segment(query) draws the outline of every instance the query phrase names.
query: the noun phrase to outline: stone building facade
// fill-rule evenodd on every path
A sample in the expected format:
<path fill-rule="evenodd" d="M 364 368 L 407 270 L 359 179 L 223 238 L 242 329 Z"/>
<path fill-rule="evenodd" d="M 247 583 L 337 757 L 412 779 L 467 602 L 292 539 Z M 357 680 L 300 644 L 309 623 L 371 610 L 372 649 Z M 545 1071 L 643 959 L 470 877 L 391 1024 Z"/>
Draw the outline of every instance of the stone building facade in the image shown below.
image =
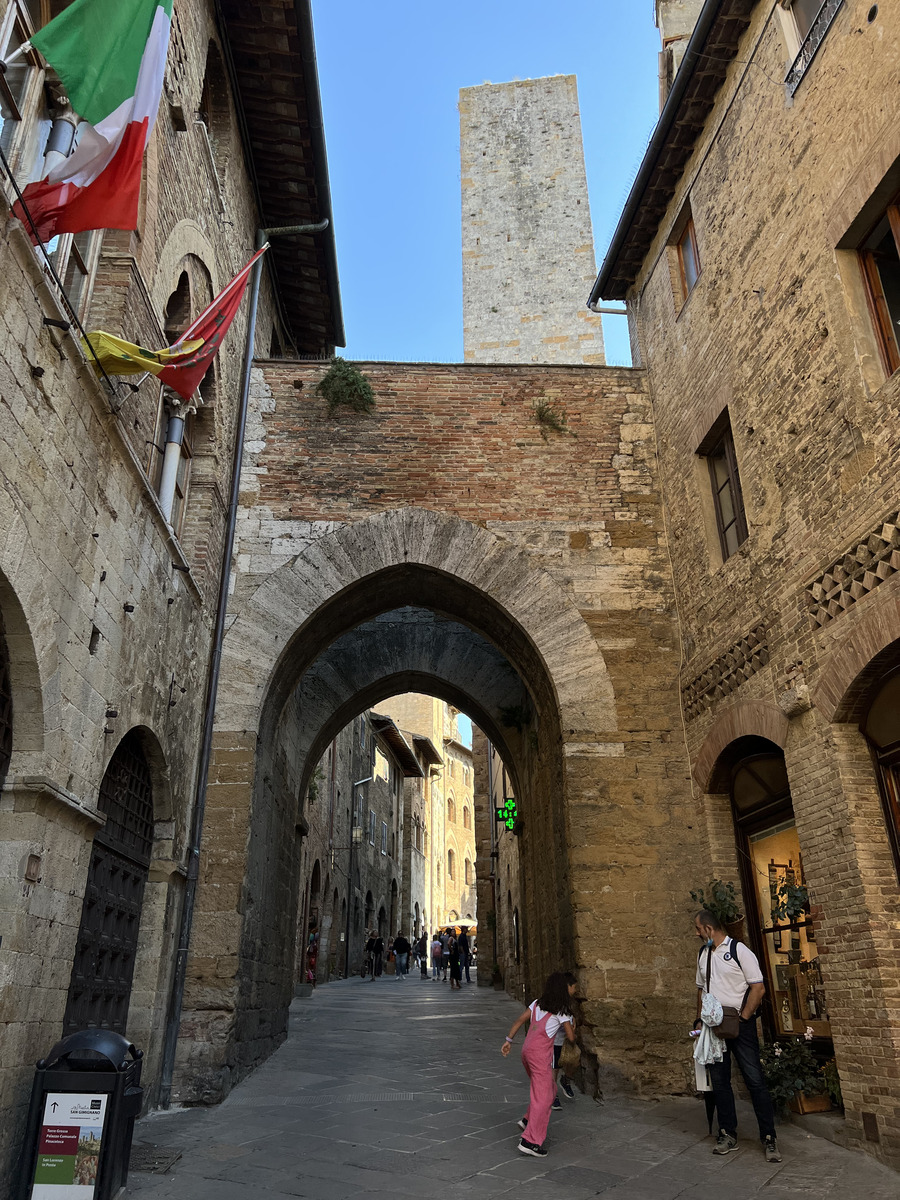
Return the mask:
<path fill-rule="evenodd" d="M 477 880 L 478 902 L 481 919 L 479 931 L 479 986 L 501 983 L 511 995 L 523 1000 L 526 986 L 525 956 L 527 912 L 523 901 L 519 851 L 523 822 L 518 812 L 513 779 L 500 754 L 480 729 L 473 732 L 473 746 L 477 850 L 480 867 Z M 559 962 L 552 969 L 570 969 L 576 964 Z M 510 815 L 502 819 L 498 815 L 501 811 Z"/>
<path fill-rule="evenodd" d="M 894 70 L 900 51 L 900 16 L 895 7 L 861 2 L 772 5 L 727 0 L 705 4 L 592 296 L 629 301 L 651 387 L 681 632 L 680 680 L 697 815 L 695 834 L 707 856 L 705 874 L 739 882 L 750 938 L 766 966 L 768 1036 L 791 1038 L 811 1026 L 822 1057 L 834 1053 L 841 1080 L 849 1141 L 896 1166 L 900 1163 L 900 1025 L 898 748 L 900 744 L 900 543 L 896 481 L 899 375 L 896 284 L 900 269 L 900 143 Z M 809 902 L 792 923 L 778 913 L 778 900 L 788 883 L 807 887 Z"/>
<path fill-rule="evenodd" d="M 301 887 L 298 910 L 294 979 L 295 989 L 359 973 L 363 965 L 367 933 L 375 930 L 386 940 L 405 923 L 402 909 L 404 794 L 406 781 L 422 777 L 423 772 L 413 748 L 387 716 L 364 711 L 336 735 L 317 765 L 309 785 L 301 819 L 302 839 L 298 865 Z"/>
<path fill-rule="evenodd" d="M 428 740 L 437 749 L 441 759 L 429 789 L 430 806 L 423 834 L 430 879 L 429 898 L 420 911 L 428 913 L 432 926 L 475 921 L 475 853 L 472 752 L 459 738 L 457 722 L 458 710 L 433 695 L 406 694 L 390 698 L 382 706 L 403 729 Z M 420 898 L 412 896 L 406 911 L 413 911 Z"/>
<path fill-rule="evenodd" d="M 401 925 L 411 939 L 433 931 L 438 919 L 435 915 L 439 909 L 433 859 L 435 816 L 435 806 L 441 804 L 439 793 L 443 762 L 441 755 L 429 737 L 404 729 L 403 735 L 412 748 L 422 771 L 421 776 L 409 776 L 405 779 L 403 801 L 403 849 L 401 883 Z"/>
<path fill-rule="evenodd" d="M 246 307 L 240 312 L 193 409 L 192 438 L 180 466 L 180 502 L 168 515 L 160 505 L 157 448 L 165 404 L 155 380 L 108 389 L 90 370 L 70 326 L 72 317 L 151 346 L 164 345 L 167 333 L 193 317 L 251 255 L 258 226 L 276 223 L 258 205 L 254 184 L 266 175 L 260 147 L 241 139 L 236 113 L 239 93 L 249 138 L 258 130 L 259 79 L 249 83 L 254 51 L 238 44 L 234 5 L 176 1 L 163 100 L 147 157 L 138 228 L 61 238 L 52 252 L 69 297 L 68 306 L 10 209 L 8 179 L 0 199 L 0 911 L 3 920 L 0 953 L 0 1195 L 11 1185 L 35 1061 L 71 1028 L 101 1023 L 124 1032 L 145 1052 L 144 1079 L 148 1103 L 158 1100 L 182 901 L 190 859 L 191 827 L 246 331 Z M 319 334 L 306 333 L 306 351 L 327 354 L 339 337 L 339 300 L 329 281 L 327 236 L 323 247 L 308 237 L 293 250 L 308 259 L 305 303 L 290 304 L 291 269 L 281 273 L 279 293 L 263 275 L 257 328 L 258 350 L 269 354 L 273 335 L 303 343 L 297 329 L 314 313 Z M 45 66 L 33 52 L 6 79 L 18 91 L 15 115 L 4 102 L 2 145 L 19 183 L 38 170 L 48 121 Z M 313 181 L 325 171 L 300 136 L 308 111 L 284 122 L 285 151 L 305 155 L 310 185 L 295 194 L 293 224 L 319 220 Z M 0 57 L 47 16 L 50 4 L 0 2 Z M 259 4 L 255 16 L 296 22 L 293 6 Z M 97 925 L 98 895 L 114 918 Z"/>
<path fill-rule="evenodd" d="M 211 790 L 197 923 L 210 937 L 230 928 L 234 936 L 191 977 L 188 998 L 194 1095 L 219 1095 L 282 1037 L 292 980 L 285 977 L 281 910 L 295 911 L 300 884 L 291 848 L 297 800 L 328 743 L 354 713 L 414 690 L 466 711 L 503 755 L 525 822 L 519 844 L 523 984 L 532 989 L 561 961 L 579 966 L 589 1023 L 586 1035 L 609 1066 L 648 1093 L 683 1085 L 682 1017 L 670 1004 L 691 953 L 685 922 L 696 847 L 695 816 L 679 729 L 677 635 L 644 372 L 606 367 L 361 364 L 377 396 L 373 413 L 329 412 L 314 390 L 328 363 L 260 361 L 255 368 L 249 437 L 243 472 L 237 570 L 230 606 L 214 752 L 214 772 L 223 767 L 223 787 Z M 234 863 L 233 829 L 249 827 L 242 876 L 256 903 L 245 910 L 240 892 L 212 886 L 222 863 Z M 551 395 L 564 404 L 572 433 L 542 430 L 534 400 Z M 410 722 L 390 710 L 401 730 Z"/>
<path fill-rule="evenodd" d="M 462 203 L 464 361 L 478 363 L 557 363 L 601 365 L 605 362 L 601 318 L 585 310 L 582 299 L 595 274 L 594 250 L 575 76 L 559 76 L 463 88 L 459 99 Z"/>

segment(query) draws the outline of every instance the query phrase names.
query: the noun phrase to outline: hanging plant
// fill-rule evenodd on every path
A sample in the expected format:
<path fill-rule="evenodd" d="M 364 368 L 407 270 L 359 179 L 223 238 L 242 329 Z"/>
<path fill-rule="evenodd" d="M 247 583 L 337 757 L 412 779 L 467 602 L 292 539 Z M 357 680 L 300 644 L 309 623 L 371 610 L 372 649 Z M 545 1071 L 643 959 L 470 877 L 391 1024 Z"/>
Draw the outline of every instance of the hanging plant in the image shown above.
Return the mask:
<path fill-rule="evenodd" d="M 781 879 L 776 892 L 776 898 L 771 910 L 773 923 L 785 922 L 792 924 L 798 921 L 809 910 L 809 897 L 808 890 L 805 885 L 792 883 L 785 879 Z"/>
<path fill-rule="evenodd" d="M 707 910 L 720 921 L 723 926 L 733 923 L 743 918 L 736 894 L 735 885 L 731 882 L 725 882 L 714 878 L 705 889 L 699 888 L 690 892 L 692 900 L 699 908 Z"/>
<path fill-rule="evenodd" d="M 365 413 L 371 412 L 375 406 L 375 397 L 372 387 L 363 373 L 352 363 L 336 355 L 329 370 L 316 386 L 316 392 L 327 400 L 328 415 L 333 415 L 338 407 L 345 406 L 356 412 Z"/>

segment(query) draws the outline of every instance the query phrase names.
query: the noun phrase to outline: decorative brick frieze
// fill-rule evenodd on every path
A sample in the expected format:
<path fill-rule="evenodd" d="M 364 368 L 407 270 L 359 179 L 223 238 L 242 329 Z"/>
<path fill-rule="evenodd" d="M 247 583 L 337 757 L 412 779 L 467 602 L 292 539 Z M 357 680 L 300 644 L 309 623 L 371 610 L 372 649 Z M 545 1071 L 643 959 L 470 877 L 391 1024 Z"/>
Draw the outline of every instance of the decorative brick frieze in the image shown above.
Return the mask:
<path fill-rule="evenodd" d="M 805 589 L 805 599 L 813 627 L 823 626 L 842 613 L 900 569 L 900 512 L 895 511 L 830 565 L 828 569 Z"/>
<path fill-rule="evenodd" d="M 752 629 L 681 690 L 686 718 L 693 719 L 716 702 L 732 693 L 769 661 L 768 636 L 766 628 L 762 623 Z"/>

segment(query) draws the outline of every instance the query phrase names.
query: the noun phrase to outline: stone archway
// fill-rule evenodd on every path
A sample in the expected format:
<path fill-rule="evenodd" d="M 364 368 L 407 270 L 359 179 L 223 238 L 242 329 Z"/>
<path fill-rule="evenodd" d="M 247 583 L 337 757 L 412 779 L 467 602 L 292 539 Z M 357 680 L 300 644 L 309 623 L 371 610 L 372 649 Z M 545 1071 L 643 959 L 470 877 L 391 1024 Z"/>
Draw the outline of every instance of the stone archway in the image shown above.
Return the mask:
<path fill-rule="evenodd" d="M 373 516 L 321 538 L 254 588 L 239 589 L 226 642 L 207 813 L 207 842 L 194 936 L 220 952 L 192 964 L 187 1011 L 195 988 L 203 989 L 204 1009 L 189 1020 L 215 1029 L 207 1041 L 208 1071 L 193 1070 L 192 1086 L 205 1096 L 221 1092 L 282 1038 L 291 989 L 279 966 L 296 919 L 298 839 L 308 779 L 325 745 L 356 713 L 401 690 L 424 690 L 458 705 L 463 704 L 525 778 L 519 792 L 531 813 L 522 847 L 529 886 L 528 960 L 535 977 L 579 956 L 568 852 L 567 806 L 586 803 L 597 790 L 597 770 L 618 751 L 607 740 L 617 728 L 613 691 L 598 644 L 566 593 L 522 551 L 479 526 L 425 510 L 409 508 Z M 221 1005 L 210 1004 L 218 988 Z"/>
<path fill-rule="evenodd" d="M 329 739 L 356 714 L 401 691 L 425 692 L 469 713 L 494 743 L 512 776 L 520 812 L 518 916 L 521 964 L 515 987 L 539 988 L 549 970 L 575 968 L 585 995 L 587 1045 L 650 1094 L 681 1085 L 684 1072 L 677 1040 L 678 1018 L 669 999 L 683 972 L 682 923 L 698 851 L 682 750 L 669 740 L 677 718 L 671 619 L 659 587 L 587 592 L 548 556 L 544 540 L 534 554 L 529 535 L 414 506 L 336 522 L 294 523 L 296 541 L 282 539 L 291 522 L 269 521 L 262 507 L 248 511 L 247 555 L 236 574 L 224 651 L 193 941 L 203 949 L 189 963 L 180 1060 L 191 1065 L 176 1077 L 176 1097 L 187 1103 L 218 1098 L 281 1042 L 292 992 L 282 967 L 296 921 L 303 808 L 311 771 Z M 564 542 L 580 552 L 601 537 L 566 529 Z M 616 659 L 617 699 L 605 658 L 607 645 Z M 363 898 L 351 897 L 349 916 Z"/>

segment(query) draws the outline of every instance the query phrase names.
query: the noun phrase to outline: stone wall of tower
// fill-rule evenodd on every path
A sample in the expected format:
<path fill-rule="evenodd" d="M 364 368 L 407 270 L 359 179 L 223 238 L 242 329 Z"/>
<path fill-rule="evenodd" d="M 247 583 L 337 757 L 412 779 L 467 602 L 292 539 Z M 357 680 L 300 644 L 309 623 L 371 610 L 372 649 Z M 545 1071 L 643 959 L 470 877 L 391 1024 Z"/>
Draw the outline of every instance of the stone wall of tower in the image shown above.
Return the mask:
<path fill-rule="evenodd" d="M 596 271 L 575 76 L 560 76 L 465 88 L 460 93 L 464 340 L 466 362 L 484 363 L 605 364 L 601 318 L 584 307 Z"/>

